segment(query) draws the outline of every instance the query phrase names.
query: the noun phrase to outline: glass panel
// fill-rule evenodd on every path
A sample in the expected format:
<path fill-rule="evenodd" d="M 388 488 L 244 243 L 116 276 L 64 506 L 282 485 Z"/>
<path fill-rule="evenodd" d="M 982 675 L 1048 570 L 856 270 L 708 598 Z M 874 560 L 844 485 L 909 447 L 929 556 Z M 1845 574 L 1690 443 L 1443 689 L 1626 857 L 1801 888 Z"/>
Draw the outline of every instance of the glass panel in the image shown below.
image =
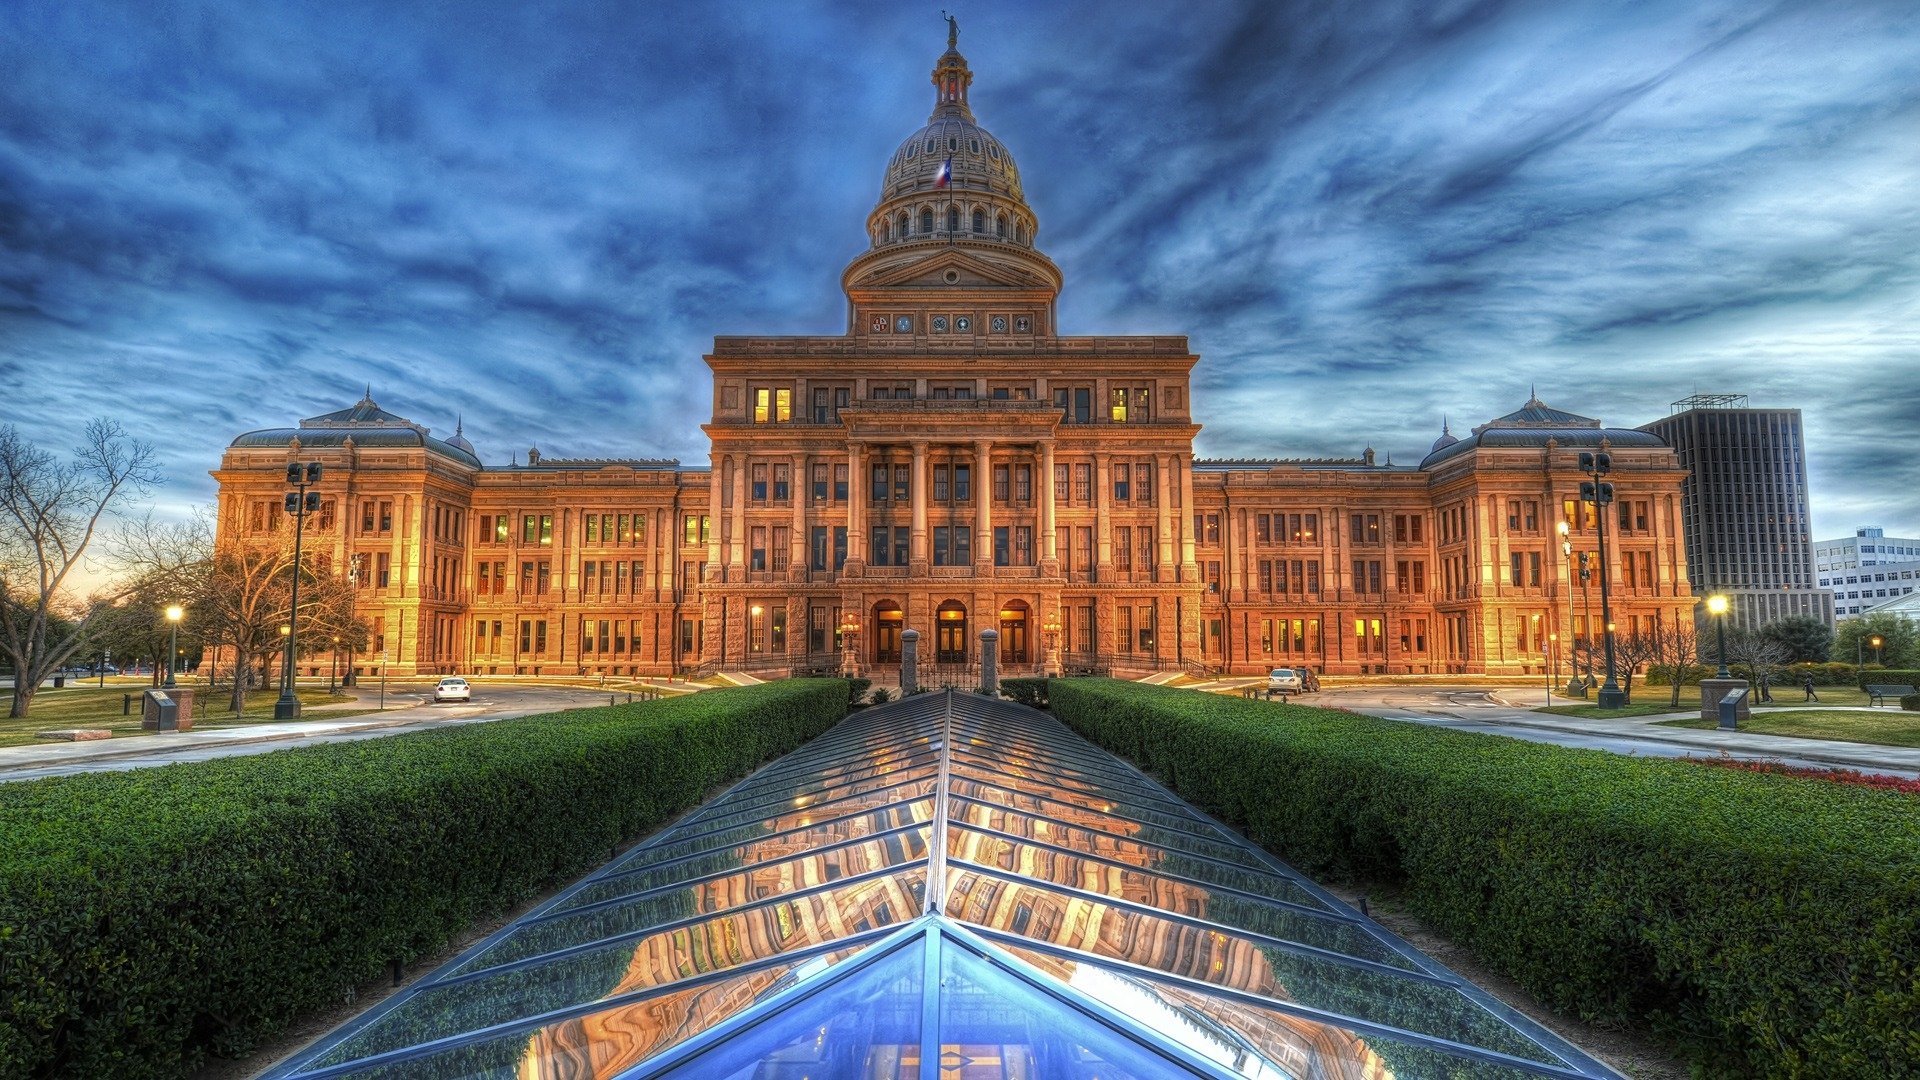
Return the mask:
<path fill-rule="evenodd" d="M 952 776 L 969 779 L 1101 811 L 1131 814 L 1135 807 L 1160 813 L 1179 816 L 1184 808 L 1178 805 L 1112 791 L 1096 792 L 1057 784 L 1049 780 L 1029 780 L 985 770 L 971 764 L 955 760 L 950 771 Z"/>
<path fill-rule="evenodd" d="M 799 788 L 759 793 L 750 797 L 715 804 L 712 811 L 676 826 L 672 835 L 687 835 L 709 831 L 724 824 L 754 819 L 786 807 L 801 809 L 828 803 L 913 780 L 934 777 L 938 770 L 937 757 L 917 766 L 891 771 L 881 775 L 822 789 L 817 787 L 810 791 Z"/>
<path fill-rule="evenodd" d="M 949 868 L 946 913 L 954 918 L 1067 948 L 1230 988 L 1536 1060 L 1553 1062 L 1557 1059 L 1457 990 L 1428 980 L 1376 970 L 1254 942 L 1240 935 L 1199 928 L 997 877 L 960 866 Z"/>
<path fill-rule="evenodd" d="M 1138 773 L 1117 759 L 1077 739 L 1072 744 L 1046 739 L 1033 740 L 1021 736 L 1036 734 L 1031 731 L 1010 735 L 1005 729 L 990 726 L 978 729 L 956 724 L 954 730 L 955 752 L 977 756 L 989 761 L 1001 756 L 1014 756 L 1054 762 L 1073 771 L 1117 778 L 1129 784 L 1148 783 Z"/>
<path fill-rule="evenodd" d="M 860 1078 L 907 1080 L 919 1076 L 924 938 L 735 1033 L 731 1037 L 661 1075 L 678 1080 L 782 1080 Z"/>
<path fill-rule="evenodd" d="M 618 1007 L 438 1052 L 346 1073 L 355 1080 L 518 1080 L 523 1077 L 578 1078 L 612 1077 L 863 950 L 858 948 L 820 955 L 795 963 L 774 963 L 746 974 L 647 997 Z"/>
<path fill-rule="evenodd" d="M 949 829 L 948 857 L 1016 875 L 1302 944 L 1412 970 L 1415 966 L 1359 925 L 1282 906 L 1239 893 L 1213 891 L 1204 885 L 1104 862 L 1099 862 L 970 830 Z"/>
<path fill-rule="evenodd" d="M 335 1064 L 468 1031 L 625 994 L 645 991 L 698 975 L 722 971 L 913 918 L 924 906 L 925 867 L 807 896 L 793 898 L 587 950 L 526 967 L 483 972 L 457 983 L 428 986 L 324 1056 L 316 1065 Z"/>
<path fill-rule="evenodd" d="M 786 773 L 744 786 L 727 794 L 724 799 L 713 802 L 702 808 L 701 815 L 737 804 L 743 806 L 765 797 L 791 796 L 824 790 L 891 773 L 897 773 L 921 765 L 938 762 L 938 751 L 922 749 L 914 753 L 868 753 L 854 760 L 819 769 L 810 768 L 798 773 Z"/>
<path fill-rule="evenodd" d="M 1131 805 L 1122 807 L 1109 803 L 1094 804 L 1094 808 L 1081 804 L 1070 803 L 1029 792 L 1021 792 L 965 777 L 953 777 L 949 782 L 949 790 L 956 795 L 1042 817 L 1068 816 L 1092 829 L 1132 836 L 1142 824 L 1181 831 L 1205 839 L 1220 840 L 1223 834 L 1198 818 L 1159 813 L 1150 809 Z M 1097 810 L 1101 805 L 1112 808 L 1103 812 Z"/>
<path fill-rule="evenodd" d="M 1054 767 L 1017 771 L 990 755 L 979 755 L 957 750 L 953 756 L 955 764 L 1000 775 L 1010 775 L 1058 789 L 1064 789 L 1063 794 L 1078 793 L 1126 802 L 1146 802 L 1182 813 L 1188 809 L 1187 805 L 1161 790 L 1131 781 L 1116 781 L 1098 775 Z"/>
<path fill-rule="evenodd" d="M 927 829 L 910 829 L 783 861 L 765 862 L 736 874 L 656 890 L 634 899 L 524 922 L 506 937 L 454 970 L 462 974 L 702 915 L 709 915 L 778 897 L 797 894 L 847 878 L 897 867 L 926 857 L 928 842 Z"/>
<path fill-rule="evenodd" d="M 767 810 L 731 814 L 691 824 L 670 834 L 674 842 L 737 825 L 757 822 L 770 832 L 778 832 L 806 826 L 823 820 L 868 810 L 875 810 L 900 802 L 923 797 L 932 793 L 937 784 L 929 775 L 916 781 L 901 777 L 905 782 L 898 786 L 851 794 L 838 799 L 808 804 L 775 816 L 760 818 Z"/>
<path fill-rule="evenodd" d="M 1214 842 L 1182 832 L 1146 825 L 1118 826 L 1112 819 L 1092 814 L 1093 823 L 1110 825 L 1109 829 L 1095 830 L 1078 827 L 1084 816 L 1061 807 L 1044 816 L 1025 815 L 971 800 L 956 800 L 948 813 L 955 820 L 1073 850 L 1087 852 L 1139 866 L 1150 866 L 1160 853 L 1142 846 L 1203 856 L 1220 861 L 1227 861 L 1265 872 L 1266 868 L 1248 849 L 1223 842 Z"/>
<path fill-rule="evenodd" d="M 1098 1078 L 1102 1080 L 1159 1080 L 1164 1077 L 1197 1075 L 1177 1062 L 1119 1033 L 1101 1020 L 1039 990 L 949 939 L 942 948 L 939 1010 L 940 1078 L 956 1080 L 1021 1080 L 1032 1077 Z"/>
<path fill-rule="evenodd" d="M 771 833 L 759 824 L 738 827 L 650 851 L 658 857 L 614 874 L 602 874 L 603 880 L 590 884 L 557 906 L 568 908 L 774 859 L 932 820 L 932 800 L 920 799 L 881 810 L 842 816 L 781 833 Z"/>
<path fill-rule="evenodd" d="M 1346 1028 L 1153 979 L 1010 945 L 1007 950 L 1044 972 L 1163 1036 L 1247 1077 L 1443 1077 L 1449 1080 L 1529 1080 L 1547 1073 L 1478 1060 L 1407 1041 L 1360 1034 Z"/>

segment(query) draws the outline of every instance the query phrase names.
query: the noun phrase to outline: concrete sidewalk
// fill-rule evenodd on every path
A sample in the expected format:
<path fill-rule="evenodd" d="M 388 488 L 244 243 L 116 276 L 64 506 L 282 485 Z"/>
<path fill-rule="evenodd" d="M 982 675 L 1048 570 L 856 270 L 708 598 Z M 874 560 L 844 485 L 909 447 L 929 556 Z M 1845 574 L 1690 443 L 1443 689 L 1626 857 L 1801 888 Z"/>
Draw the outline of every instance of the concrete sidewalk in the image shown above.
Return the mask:
<path fill-rule="evenodd" d="M 1519 704 L 1510 699 L 1518 692 L 1495 690 L 1488 695 L 1501 708 L 1475 711 L 1474 720 L 1524 728 L 1662 743 L 1695 750 L 1708 757 L 1724 752 L 1742 758 L 1796 759 L 1864 771 L 1920 775 L 1920 749 L 1714 729 L 1697 729 L 1663 726 L 1661 722 L 1698 717 L 1697 709 L 1657 715 L 1610 719 L 1593 719 L 1536 712 L 1531 705 Z M 1815 702 L 1807 706 L 1832 711 L 1885 712 L 1862 706 L 1822 706 Z"/>

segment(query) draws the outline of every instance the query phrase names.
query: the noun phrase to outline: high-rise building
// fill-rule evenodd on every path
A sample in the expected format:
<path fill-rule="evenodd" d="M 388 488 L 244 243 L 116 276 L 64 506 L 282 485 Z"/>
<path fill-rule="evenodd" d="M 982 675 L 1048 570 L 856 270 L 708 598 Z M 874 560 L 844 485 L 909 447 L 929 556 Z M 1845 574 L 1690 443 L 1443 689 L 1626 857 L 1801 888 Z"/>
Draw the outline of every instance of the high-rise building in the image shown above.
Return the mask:
<path fill-rule="evenodd" d="M 1699 394 L 1672 403 L 1669 416 L 1642 426 L 1672 447 L 1689 475 L 1683 485 L 1685 549 L 1690 579 L 1698 594 L 1727 594 L 1735 627 L 1755 629 L 1787 616 L 1811 615 L 1831 624 L 1835 618 L 1832 592 L 1817 586 L 1811 532 L 1804 435 L 1800 410 L 1752 408 L 1745 394 Z"/>
<path fill-rule="evenodd" d="M 371 643 L 348 667 L 408 673 L 643 675 L 721 670 L 821 671 L 846 663 L 884 677 L 901 663 L 905 631 L 917 631 L 921 661 L 965 681 L 992 629 L 1002 671 L 1264 670 L 1294 664 L 1332 673 L 1564 673 L 1571 644 L 1591 645 L 1604 625 L 1599 556 L 1604 539 L 1612 622 L 1626 636 L 1687 616 L 1694 603 L 1679 545 L 1683 470 L 1660 438 L 1547 406 L 1536 398 L 1458 438 L 1445 431 L 1418 466 L 1376 461 L 1373 450 L 1341 459 L 1195 460 L 1189 376 L 1198 360 L 1184 336 L 1063 335 L 1056 321 L 1062 273 L 1035 242 L 1039 229 L 1010 149 L 973 118 L 968 62 L 951 47 L 934 67 L 935 108 L 888 159 L 860 251 L 841 276 L 850 321 L 842 335 L 717 338 L 706 360 L 713 373 L 708 462 L 544 458 L 486 466 L 460 434 L 446 440 L 366 399 L 348 409 L 237 437 L 218 469 L 222 541 L 281 544 L 292 530 L 279 511 L 288 459 L 324 461 L 328 480 L 305 542 L 316 571 L 348 575 L 358 588 Z M 1604 517 L 1578 501 L 1580 451 L 1610 451 L 1617 501 Z M 302 669 L 326 672 L 332 659 L 318 653 Z"/>
<path fill-rule="evenodd" d="M 1815 559 L 1819 585 L 1833 592 L 1835 614 L 1842 619 L 1866 614 L 1896 598 L 1912 594 L 1920 585 L 1920 539 L 1887 537 L 1879 527 L 1861 527 L 1851 537 L 1815 542 Z"/>

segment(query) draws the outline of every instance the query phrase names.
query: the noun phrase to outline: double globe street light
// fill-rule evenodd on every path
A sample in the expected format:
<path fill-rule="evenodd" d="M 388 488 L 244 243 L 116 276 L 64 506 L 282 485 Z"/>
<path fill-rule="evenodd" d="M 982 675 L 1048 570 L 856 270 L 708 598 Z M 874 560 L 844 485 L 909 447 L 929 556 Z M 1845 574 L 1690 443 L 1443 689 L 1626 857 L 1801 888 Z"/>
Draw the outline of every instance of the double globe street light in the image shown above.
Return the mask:
<path fill-rule="evenodd" d="M 170 690 L 176 688 L 176 661 L 179 654 L 177 647 L 177 628 L 184 615 L 184 608 L 176 603 L 167 607 L 164 613 L 169 626 L 169 645 L 166 676 L 164 688 Z"/>
<path fill-rule="evenodd" d="M 275 702 L 274 715 L 275 720 L 290 720 L 299 718 L 301 710 L 295 691 L 295 660 L 297 636 L 298 590 L 302 567 L 301 553 L 304 519 L 307 514 L 319 510 L 321 494 L 307 489 L 318 484 L 322 475 L 322 466 L 319 462 L 295 463 L 287 465 L 286 484 L 295 489 L 284 494 L 284 508 L 296 521 L 292 582 L 283 669 L 281 697 Z"/>

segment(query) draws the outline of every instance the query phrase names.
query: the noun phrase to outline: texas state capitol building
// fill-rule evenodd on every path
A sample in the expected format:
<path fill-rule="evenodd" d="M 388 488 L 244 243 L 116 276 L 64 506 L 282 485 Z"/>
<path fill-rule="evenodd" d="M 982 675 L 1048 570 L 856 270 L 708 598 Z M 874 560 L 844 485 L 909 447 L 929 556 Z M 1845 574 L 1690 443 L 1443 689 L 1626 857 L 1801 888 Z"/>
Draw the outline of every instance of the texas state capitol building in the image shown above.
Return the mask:
<path fill-rule="evenodd" d="M 1679 519 L 1683 469 L 1659 438 L 1529 402 L 1460 439 L 1444 433 L 1417 468 L 1356 460 L 1195 461 L 1188 378 L 1198 360 L 1182 336 L 1062 336 L 1054 318 L 1062 273 L 1034 244 L 1039 230 L 1009 149 L 975 121 L 968 99 L 972 73 L 951 39 L 933 72 L 936 108 L 887 161 L 879 201 L 866 222 L 870 245 L 842 274 L 851 320 L 844 336 L 715 338 L 708 468 L 666 460 L 552 460 L 488 467 L 459 433 L 447 440 L 373 402 L 234 439 L 216 472 L 222 535 L 281 543 L 293 526 L 279 511 L 288 460 L 325 462 L 324 505 L 306 539 L 326 572 L 352 575 L 374 640 L 350 665 L 361 673 L 648 674 L 829 668 L 845 659 L 883 678 L 898 664 L 903 630 L 919 630 L 923 664 L 977 664 L 981 630 L 994 628 L 1003 672 L 1108 669 L 1121 674 L 1196 665 L 1245 673 L 1300 663 L 1328 673 L 1542 673 L 1550 666 L 1550 640 L 1599 632 L 1598 576 L 1583 602 L 1555 528 L 1568 520 L 1576 551 L 1597 549 L 1592 508 L 1576 506 L 1579 450 L 1610 449 L 1618 498 L 1608 530 L 1616 629 L 1692 617 Z M 321 651 L 302 658 L 302 672 L 325 673 L 334 659 Z"/>

